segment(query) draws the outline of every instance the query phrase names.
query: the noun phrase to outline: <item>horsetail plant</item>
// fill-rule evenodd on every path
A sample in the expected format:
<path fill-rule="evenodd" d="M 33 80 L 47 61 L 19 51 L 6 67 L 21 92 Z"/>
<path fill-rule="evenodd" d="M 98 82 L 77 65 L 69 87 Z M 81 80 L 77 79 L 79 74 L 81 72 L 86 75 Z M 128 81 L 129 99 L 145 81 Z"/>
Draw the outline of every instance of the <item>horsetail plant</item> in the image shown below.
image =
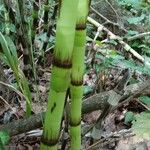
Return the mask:
<path fill-rule="evenodd" d="M 42 46 L 43 50 L 43 52 L 45 52 L 48 44 L 48 42 L 50 38 L 54 24 L 56 15 L 57 13 L 58 6 L 59 5 L 55 4 L 53 13 L 51 17 L 50 23 L 46 25 L 45 23 L 47 22 L 44 22 L 45 26 L 47 26 L 48 30 L 47 28 L 46 40 L 43 44 L 43 48 Z M 44 29 L 46 29 L 45 27 Z"/>
<path fill-rule="evenodd" d="M 43 44 L 41 52 L 42 52 L 42 59 L 41 59 L 44 65 L 45 68 L 45 61 L 44 54 L 46 51 L 49 41 L 50 38 L 52 34 L 52 30 L 54 26 L 55 19 L 57 15 L 58 5 L 56 3 L 55 1 L 55 3 L 52 15 L 50 19 L 49 25 L 47 22 L 47 25 L 48 29 L 44 31 L 47 31 L 46 35 L 46 39 Z M 46 23 L 45 25 L 46 21 L 44 21 L 45 26 L 46 26 Z M 45 29 L 47 28 L 43 28 Z M 44 14 L 45 16 L 45 13 Z"/>
<path fill-rule="evenodd" d="M 32 76 L 32 70 L 34 62 L 33 61 L 32 46 L 32 42 L 30 42 L 29 35 L 28 36 L 29 32 L 28 31 L 30 30 L 29 25 L 29 23 L 26 17 L 28 17 L 24 14 L 27 14 L 27 11 L 25 7 L 26 7 L 26 1 L 22 0 L 17 0 L 17 4 L 20 21 L 21 35 L 21 42 L 23 49 L 23 57 L 24 67 L 23 71 L 25 75 L 28 79 Z"/>
<path fill-rule="evenodd" d="M 49 0 L 46 0 L 44 6 L 44 18 L 43 16 L 44 24 L 44 32 L 47 32 L 48 27 L 49 13 Z"/>
<path fill-rule="evenodd" d="M 36 36 L 36 30 L 38 29 L 36 29 L 38 26 L 38 15 L 39 9 L 38 4 L 39 6 L 39 0 L 34 0 L 33 3 L 32 17 L 32 21 L 33 19 L 32 24 L 32 44 L 34 44 L 35 34 Z"/>
<path fill-rule="evenodd" d="M 37 4 L 39 0 L 36 0 L 32 3 L 30 4 L 33 4 L 33 8 L 32 17 L 33 18 L 29 17 L 28 13 L 30 14 L 32 12 L 28 12 L 27 8 L 26 3 L 26 1 L 20 0 L 16 0 L 16 13 L 18 17 L 16 18 L 18 18 L 16 26 L 18 26 L 17 31 L 17 37 L 19 37 L 18 42 L 21 43 L 23 50 L 23 59 L 24 65 L 23 72 L 25 76 L 27 79 L 31 79 L 31 77 L 33 77 L 35 82 L 36 88 L 36 98 L 38 101 L 39 97 L 39 91 L 37 85 L 37 76 L 36 67 L 34 61 L 34 50 L 33 43 L 35 36 L 35 34 L 33 36 L 33 31 L 34 33 L 36 32 L 36 28 L 37 27 L 33 28 L 33 22 L 35 26 L 36 25 L 38 24 L 38 7 Z M 32 85 L 29 83 L 31 88 Z M 37 8 L 34 7 L 36 7 L 37 5 Z"/>
<path fill-rule="evenodd" d="M 70 87 L 71 93 L 71 100 L 70 119 L 70 126 L 71 146 L 71 150 L 80 150 L 81 148 L 81 125 L 80 127 L 81 119 L 81 102 L 83 94 L 83 84 L 84 64 L 85 49 L 86 39 L 86 24 L 89 7 L 90 3 L 89 0 L 79 0 L 77 17 L 76 26 L 75 36 L 73 52 L 72 57 L 72 62 L 71 79 L 71 83 Z"/>
<path fill-rule="evenodd" d="M 48 100 L 48 107 L 45 118 L 43 135 L 41 141 L 41 150 L 56 150 L 57 148 L 57 144 L 59 137 L 61 122 L 64 106 L 66 92 L 70 83 L 70 74 L 72 63 L 71 59 L 72 55 L 74 40 L 75 32 L 75 28 L 77 12 L 78 0 L 63 0 L 62 2 L 61 0 L 60 11 L 57 21 L 56 34 L 56 43 L 55 47 L 53 65 L 51 78 L 50 89 Z"/>

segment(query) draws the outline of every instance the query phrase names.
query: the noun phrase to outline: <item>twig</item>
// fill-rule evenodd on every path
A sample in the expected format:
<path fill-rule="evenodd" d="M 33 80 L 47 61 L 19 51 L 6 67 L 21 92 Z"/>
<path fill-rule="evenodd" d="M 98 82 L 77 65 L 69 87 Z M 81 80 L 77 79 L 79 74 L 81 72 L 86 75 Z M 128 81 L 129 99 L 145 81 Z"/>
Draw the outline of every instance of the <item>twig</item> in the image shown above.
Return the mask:
<path fill-rule="evenodd" d="M 118 18 L 119 16 L 118 14 L 112 5 L 108 0 L 105 0 L 105 1 L 110 7 L 116 15 Z"/>
<path fill-rule="evenodd" d="M 110 31 L 105 27 L 90 17 L 88 17 L 87 20 L 91 23 L 97 27 L 99 32 L 102 31 L 108 32 L 107 33 L 109 37 L 109 39 L 118 40 L 119 43 L 123 46 L 126 51 L 128 51 L 135 57 L 140 61 L 143 63 L 150 65 L 150 63 L 144 61 L 144 58 L 132 48 L 126 43 L 120 38 L 122 37 L 117 36 Z"/>
<path fill-rule="evenodd" d="M 149 111 L 150 111 L 150 108 L 143 103 L 137 99 L 135 100 L 146 109 Z"/>
<path fill-rule="evenodd" d="M 117 23 L 111 21 L 107 18 L 97 11 L 91 6 L 92 7 L 90 7 L 92 11 L 102 18 L 102 19 L 106 21 L 105 25 L 106 24 L 108 23 L 114 25 L 112 26 L 116 26 L 122 30 L 127 33 L 128 31 Z"/>
<path fill-rule="evenodd" d="M 1 96 L 0 95 L 0 99 L 11 109 L 14 113 L 14 110 L 8 102 Z M 15 112 L 14 114 L 17 118 L 18 120 L 19 118 L 19 117 Z"/>
<path fill-rule="evenodd" d="M 148 80 L 148 83 L 144 83 L 146 84 L 142 86 L 141 84 L 140 90 L 136 90 L 138 91 L 136 92 L 132 95 L 131 93 L 131 97 L 130 95 L 126 100 L 122 101 L 110 111 L 113 111 L 119 107 L 120 107 L 124 104 L 131 101 L 135 98 L 142 94 L 145 89 L 148 88 L 148 87 L 150 83 Z"/>
<path fill-rule="evenodd" d="M 0 99 L 13 111 L 13 109 L 9 103 L 1 96 L 0 95 Z"/>
<path fill-rule="evenodd" d="M 18 90 L 13 86 L 10 84 L 5 83 L 1 81 L 0 80 L 0 84 L 5 86 L 11 89 L 21 97 L 25 98 L 25 96 Z"/>
<path fill-rule="evenodd" d="M 130 41 L 134 40 L 145 37 L 146 36 L 150 35 L 150 32 L 143 32 L 145 33 L 141 33 L 139 34 L 128 38 L 127 40 Z"/>
<path fill-rule="evenodd" d="M 43 113 L 37 114 L 30 117 L 29 118 L 22 119 L 12 122 L 5 125 L 0 126 L 0 130 L 2 130 L 2 131 L 7 131 L 10 134 L 10 136 L 13 136 L 18 134 L 20 134 L 25 132 L 27 132 L 37 128 L 39 128 L 42 127 L 42 122 L 44 117 L 44 114 L 46 114 L 44 112 Z M 82 102 L 82 114 L 85 114 L 94 111 L 94 110 L 102 110 L 104 107 L 105 106 L 105 102 L 107 101 L 110 95 L 109 95 L 110 91 L 107 92 L 103 92 L 90 97 L 88 98 Z M 150 93 L 150 81 L 149 80 L 146 81 L 141 83 L 141 82 L 140 83 L 134 84 L 133 85 L 130 85 L 126 87 L 125 92 L 128 92 L 129 91 L 130 94 L 132 94 L 135 93 L 135 89 L 136 91 L 144 90 L 144 91 L 141 92 L 142 94 L 147 92 Z M 132 97 L 130 97 L 130 100 Z M 127 99 L 127 102 L 129 99 Z M 144 87 L 144 89 L 142 87 Z M 146 89 L 146 91 L 144 89 Z"/>
<path fill-rule="evenodd" d="M 125 138 L 134 136 L 135 134 L 132 133 L 131 130 L 122 130 L 118 132 L 111 133 L 104 138 L 99 140 L 92 145 L 87 148 L 86 150 L 93 150 L 98 147 L 107 145 L 108 144 L 119 140 Z"/>

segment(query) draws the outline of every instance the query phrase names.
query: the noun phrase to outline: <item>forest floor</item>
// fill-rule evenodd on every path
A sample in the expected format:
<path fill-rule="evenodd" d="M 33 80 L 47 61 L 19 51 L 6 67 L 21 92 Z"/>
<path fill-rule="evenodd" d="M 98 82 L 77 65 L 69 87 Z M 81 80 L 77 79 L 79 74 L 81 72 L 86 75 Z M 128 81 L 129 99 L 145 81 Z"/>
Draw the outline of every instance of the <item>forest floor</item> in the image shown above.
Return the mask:
<path fill-rule="evenodd" d="M 144 137 L 150 138 L 149 126 L 150 122 L 150 117 L 145 118 L 145 114 L 150 111 L 150 58 L 149 52 L 145 52 L 144 48 L 149 50 L 150 34 L 143 26 L 130 24 L 127 26 L 122 27 L 117 21 L 119 14 L 118 10 L 116 10 L 118 14 L 113 15 L 112 12 L 107 13 L 105 12 L 111 10 L 110 6 L 100 10 L 101 5 L 91 8 L 89 17 L 95 18 L 92 20 L 88 17 L 87 30 L 87 39 L 85 59 L 84 92 L 82 106 L 82 119 L 81 123 L 82 129 L 82 150 L 150 150 L 150 140 Z M 26 104 L 24 96 L 17 87 L 15 78 L 11 69 L 0 61 L 0 130 L 7 129 L 12 135 L 4 149 L 7 150 L 38 150 L 40 146 L 41 136 L 42 135 L 43 115 L 47 108 L 47 102 L 50 84 L 51 69 L 52 65 L 54 41 L 49 45 L 53 45 L 51 49 L 46 50 L 44 55 L 45 61 L 45 65 L 36 63 L 36 74 L 38 78 L 38 82 L 36 84 L 31 78 L 29 82 L 32 96 L 32 116 L 29 118 L 25 118 Z M 67 115 L 67 104 L 64 115 L 64 116 L 58 148 L 60 150 L 69 150 L 70 143 Z M 19 53 L 20 68 L 23 69 L 23 59 Z M 36 47 L 37 45 L 42 43 L 39 37 L 44 35 L 37 35 Z M 147 38 L 140 34 L 145 32 L 149 38 Z M 55 31 L 52 31 L 51 37 L 54 39 Z M 134 130 L 135 125 L 137 129 L 135 134 Z M 128 34 L 128 29 L 132 33 Z M 70 101 L 68 97 L 68 106 Z M 113 8 L 113 13 L 116 13 Z M 136 36 L 138 33 L 140 36 Z M 138 136 L 138 130 L 140 134 Z"/>
<path fill-rule="evenodd" d="M 134 150 L 132 149 L 141 150 L 145 150 L 150 149 L 150 142 L 136 136 L 131 132 L 130 128 L 132 123 L 125 120 L 125 114 L 128 112 L 139 113 L 145 110 L 146 108 L 134 98 L 129 102 L 125 103 L 112 112 L 107 115 L 102 124 L 102 128 L 100 128 L 95 132 L 99 132 L 97 136 L 101 133 L 101 138 L 96 140 L 93 139 L 92 136 L 95 136 L 92 128 L 83 136 L 82 141 L 82 145 L 83 149 L 88 150 Z M 8 122 L 13 121 L 24 118 L 25 112 L 25 103 L 22 97 L 16 93 L 9 90 L 1 97 L 12 97 L 8 103 L 4 98 L 1 102 L 0 117 L 0 123 L 3 124 L 10 123 Z M 51 60 L 43 70 L 39 65 L 38 73 L 39 79 L 38 87 L 39 91 L 39 99 L 37 99 L 36 94 L 36 85 L 32 84 L 33 89 L 32 92 L 32 108 L 33 114 L 38 114 L 46 110 L 47 106 L 47 99 L 48 95 L 49 83 L 51 71 L 50 72 Z M 34 130 L 27 132 L 11 137 L 9 144 L 4 149 L 17 150 L 39 150 L 40 141 L 42 133 L 42 128 L 36 129 L 36 126 Z M 82 129 L 85 130 L 92 125 L 96 124 L 102 111 L 101 110 L 98 110 L 82 115 Z M 118 84 L 116 83 L 123 78 L 124 74 L 120 74 L 118 75 L 116 70 L 112 70 L 112 74 L 114 78 L 118 78 L 118 80 L 107 79 L 107 83 L 105 83 L 107 91 L 106 92 L 110 90 Z M 84 81 L 85 89 L 87 85 L 92 88 L 93 84 L 96 79 L 96 74 L 92 71 L 84 75 Z M 83 100 L 89 99 L 90 97 L 94 102 L 94 98 L 91 98 L 95 94 L 92 92 L 84 90 L 85 92 Z M 66 139 L 69 143 L 69 138 L 63 137 L 62 135 L 61 139 L 60 146 Z M 7 73 L 9 80 L 12 80 L 13 77 L 11 73 Z M 51 56 L 50 52 L 47 56 L 47 60 L 50 60 Z M 5 69 L 4 72 L 8 72 L 10 70 Z M 35 123 L 31 120 L 30 124 Z M 67 143 L 66 148 L 70 146 Z"/>

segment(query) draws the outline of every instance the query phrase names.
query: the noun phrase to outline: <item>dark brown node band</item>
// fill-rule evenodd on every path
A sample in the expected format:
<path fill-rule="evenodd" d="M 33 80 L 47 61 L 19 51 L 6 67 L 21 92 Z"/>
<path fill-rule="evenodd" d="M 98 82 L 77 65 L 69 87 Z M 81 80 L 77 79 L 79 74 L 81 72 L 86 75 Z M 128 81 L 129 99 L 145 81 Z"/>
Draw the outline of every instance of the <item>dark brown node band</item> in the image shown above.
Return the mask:
<path fill-rule="evenodd" d="M 74 86 L 79 86 L 83 85 L 83 80 L 77 81 L 71 80 L 71 84 Z"/>
<path fill-rule="evenodd" d="M 51 147 L 56 145 L 58 142 L 58 138 L 53 140 L 48 140 L 46 137 L 45 139 L 43 135 L 42 137 L 41 139 L 41 143 L 42 143 L 47 146 Z"/>
<path fill-rule="evenodd" d="M 76 123 L 70 120 L 69 124 L 70 126 L 75 127 L 81 124 L 81 119 Z"/>
<path fill-rule="evenodd" d="M 85 30 L 86 28 L 86 24 L 84 23 L 82 24 L 77 24 L 76 26 L 76 30 Z"/>
<path fill-rule="evenodd" d="M 70 69 L 72 66 L 71 60 L 65 60 L 63 61 L 55 57 L 54 57 L 53 61 L 53 65 L 59 67 L 59 68 L 63 68 Z"/>

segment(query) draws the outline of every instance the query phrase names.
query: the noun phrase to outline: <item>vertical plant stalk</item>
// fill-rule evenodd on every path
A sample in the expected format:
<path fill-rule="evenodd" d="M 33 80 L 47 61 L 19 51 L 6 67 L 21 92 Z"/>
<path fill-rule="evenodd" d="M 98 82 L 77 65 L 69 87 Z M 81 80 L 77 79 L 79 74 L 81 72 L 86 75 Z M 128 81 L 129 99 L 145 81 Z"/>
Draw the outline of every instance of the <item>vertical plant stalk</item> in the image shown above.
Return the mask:
<path fill-rule="evenodd" d="M 33 5 L 32 18 L 33 19 L 32 26 L 32 44 L 34 44 L 34 41 L 36 33 L 36 29 L 38 26 L 38 14 L 39 10 L 38 3 L 39 5 L 39 0 L 34 0 Z"/>
<path fill-rule="evenodd" d="M 32 46 L 28 35 L 29 33 L 29 27 L 27 21 L 25 19 L 26 15 L 25 17 L 25 1 L 23 0 L 17 0 L 18 16 L 19 16 L 17 22 L 18 28 L 18 32 L 20 39 L 19 39 L 23 47 L 23 56 L 24 68 L 23 72 L 21 71 L 19 71 L 20 77 L 19 88 L 20 86 L 21 90 L 25 96 L 26 102 L 26 116 L 30 116 L 31 114 L 31 94 L 28 81 L 26 80 L 32 77 L 31 72 L 32 74 L 33 63 L 33 57 L 31 50 Z"/>
<path fill-rule="evenodd" d="M 49 0 L 47 0 L 45 1 L 44 10 L 44 18 L 43 16 L 44 24 L 44 32 L 47 32 L 48 26 L 49 14 L 48 16 L 49 10 Z"/>
<path fill-rule="evenodd" d="M 71 92 L 71 101 L 70 120 L 70 127 L 71 145 L 71 150 L 80 150 L 81 148 L 81 124 L 80 126 L 81 120 L 81 104 L 83 93 L 83 83 L 84 65 L 85 48 L 86 40 L 86 22 L 89 9 L 90 2 L 87 0 L 79 0 L 77 21 L 76 24 L 76 28 L 74 45 L 72 57 L 72 61 L 71 80 L 71 84 L 70 88 Z"/>
<path fill-rule="evenodd" d="M 51 77 L 50 90 L 48 100 L 48 107 L 45 118 L 43 135 L 41 141 L 41 145 L 40 149 L 43 150 L 56 150 L 57 148 L 57 144 L 59 137 L 61 122 L 64 106 L 66 92 L 70 82 L 70 73 L 72 65 L 71 62 L 72 53 L 74 41 L 75 31 L 76 18 L 77 12 L 78 0 L 62 0 L 60 4 L 60 11 L 57 22 L 56 35 L 56 43 L 55 47 L 53 65 Z"/>
<path fill-rule="evenodd" d="M 24 67 L 23 71 L 25 75 L 25 77 L 27 77 L 29 79 L 31 77 L 33 60 L 32 59 L 31 50 L 30 52 L 31 47 L 30 42 L 28 36 L 28 25 L 26 20 L 25 19 L 25 1 L 23 0 L 17 0 L 18 4 L 17 2 L 19 11 L 20 19 L 20 24 L 22 36 L 23 37 L 19 40 L 21 40 L 21 43 L 23 47 L 23 57 Z"/>
<path fill-rule="evenodd" d="M 39 64 L 43 64 L 45 68 L 45 60 L 44 55 L 46 54 L 46 50 L 49 42 L 50 37 L 52 34 L 52 30 L 54 26 L 55 19 L 57 14 L 58 6 L 55 1 L 55 4 L 53 12 L 51 17 L 49 23 L 47 22 L 48 20 L 48 11 L 46 11 L 48 7 L 49 6 L 45 4 L 46 9 L 44 13 L 44 32 L 46 32 L 46 40 L 45 40 L 41 49 L 41 53 L 39 58 L 38 61 Z"/>
<path fill-rule="evenodd" d="M 47 47 L 50 36 L 52 32 L 52 29 L 54 25 L 55 18 L 57 13 L 58 5 L 56 5 L 55 4 L 53 13 L 51 19 L 49 26 L 47 23 L 48 28 L 47 33 L 46 40 L 43 45 L 43 52 L 45 52 Z"/>

